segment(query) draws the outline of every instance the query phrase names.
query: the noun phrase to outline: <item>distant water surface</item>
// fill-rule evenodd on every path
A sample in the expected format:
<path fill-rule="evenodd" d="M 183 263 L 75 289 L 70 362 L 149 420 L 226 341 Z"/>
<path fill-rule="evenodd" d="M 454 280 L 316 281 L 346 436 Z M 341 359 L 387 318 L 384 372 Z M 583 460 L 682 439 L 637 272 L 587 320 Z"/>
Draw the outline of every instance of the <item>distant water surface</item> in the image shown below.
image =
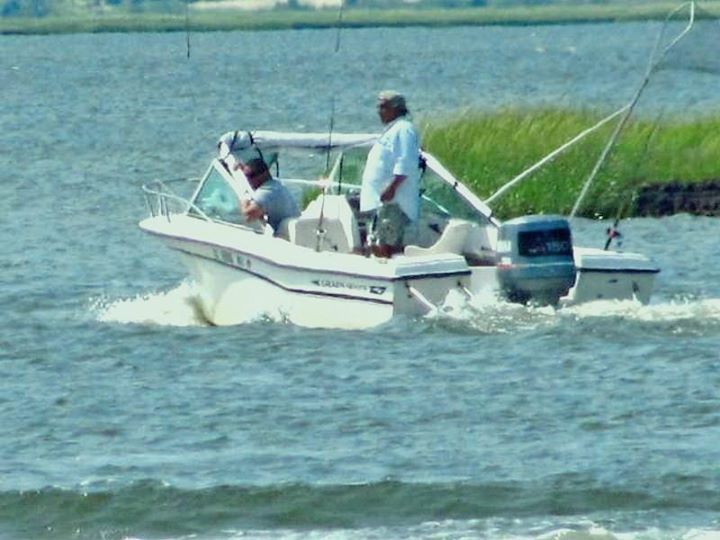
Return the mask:
<path fill-rule="evenodd" d="M 625 248 L 652 254 L 662 269 L 652 304 L 599 303 L 566 310 L 532 309 L 480 298 L 469 304 L 451 296 L 438 316 L 394 322 L 363 332 L 309 330 L 287 325 L 261 312 L 246 324 L 230 328 L 206 327 L 193 308 L 193 288 L 173 255 L 135 226 L 145 213 L 139 186 L 147 180 L 203 174 L 220 133 L 239 128 L 327 129 L 334 95 L 337 131 L 376 130 L 374 95 L 382 88 L 402 89 L 418 119 L 472 108 L 544 104 L 612 108 L 626 103 L 639 81 L 658 26 L 652 23 L 504 28 L 343 30 L 340 52 L 333 53 L 335 31 L 191 34 L 191 59 L 187 61 L 184 34 L 114 34 L 0 38 L 0 198 L 2 202 L 2 322 L 0 332 L 0 539 L 336 538 L 347 539 L 476 538 L 499 539 L 708 539 L 720 536 L 720 265 L 718 220 L 687 215 L 621 223 Z M 665 83 L 653 87 L 643 111 L 673 114 L 715 111 L 720 97 L 709 73 L 663 73 Z M 584 245 L 602 246 L 606 223 L 577 220 L 575 236 Z"/>

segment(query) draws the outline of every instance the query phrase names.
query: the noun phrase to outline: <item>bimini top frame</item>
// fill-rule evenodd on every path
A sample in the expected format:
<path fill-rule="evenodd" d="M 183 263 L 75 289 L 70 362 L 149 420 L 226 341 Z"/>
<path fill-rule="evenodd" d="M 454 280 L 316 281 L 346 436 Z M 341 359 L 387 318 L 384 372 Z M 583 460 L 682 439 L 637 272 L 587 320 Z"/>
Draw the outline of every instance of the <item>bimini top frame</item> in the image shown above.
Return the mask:
<path fill-rule="evenodd" d="M 218 157 L 222 160 L 241 159 L 248 151 L 255 150 L 260 152 L 287 149 L 328 150 L 348 150 L 356 148 L 369 148 L 379 137 L 380 133 L 306 133 L 257 130 L 259 131 L 231 131 L 222 135 L 218 142 Z M 430 170 L 443 182 L 449 186 L 464 200 L 494 225 L 498 227 L 499 223 L 492 215 L 492 209 L 442 165 L 432 154 L 422 151 L 421 157 L 426 167 Z M 320 180 L 314 183 L 323 188 L 331 188 L 336 175 L 338 160 L 328 180 Z"/>

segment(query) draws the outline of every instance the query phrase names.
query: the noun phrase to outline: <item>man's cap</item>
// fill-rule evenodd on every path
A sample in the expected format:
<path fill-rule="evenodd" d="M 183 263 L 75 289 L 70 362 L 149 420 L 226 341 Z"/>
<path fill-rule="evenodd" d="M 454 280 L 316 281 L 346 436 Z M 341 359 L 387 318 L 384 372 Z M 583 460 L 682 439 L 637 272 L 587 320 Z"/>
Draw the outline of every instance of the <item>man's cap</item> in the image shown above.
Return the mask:
<path fill-rule="evenodd" d="M 393 90 L 386 90 L 378 93 L 378 101 L 388 103 L 392 107 L 397 110 L 407 110 L 405 98 L 402 94 Z"/>

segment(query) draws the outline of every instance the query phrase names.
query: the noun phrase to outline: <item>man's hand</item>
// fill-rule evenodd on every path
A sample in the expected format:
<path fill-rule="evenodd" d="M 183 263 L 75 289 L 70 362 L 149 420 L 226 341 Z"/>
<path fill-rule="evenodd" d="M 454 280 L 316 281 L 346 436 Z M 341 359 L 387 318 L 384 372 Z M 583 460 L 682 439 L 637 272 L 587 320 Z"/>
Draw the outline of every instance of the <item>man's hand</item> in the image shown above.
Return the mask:
<path fill-rule="evenodd" d="M 263 208 L 254 201 L 252 200 L 245 199 L 241 201 L 240 208 L 247 221 L 250 222 L 255 221 L 259 219 L 263 219 L 265 214 Z"/>
<path fill-rule="evenodd" d="M 380 198 L 382 202 L 386 203 L 391 201 L 394 199 L 397 189 L 400 185 L 406 178 L 404 175 L 395 175 L 391 183 L 383 192 Z"/>

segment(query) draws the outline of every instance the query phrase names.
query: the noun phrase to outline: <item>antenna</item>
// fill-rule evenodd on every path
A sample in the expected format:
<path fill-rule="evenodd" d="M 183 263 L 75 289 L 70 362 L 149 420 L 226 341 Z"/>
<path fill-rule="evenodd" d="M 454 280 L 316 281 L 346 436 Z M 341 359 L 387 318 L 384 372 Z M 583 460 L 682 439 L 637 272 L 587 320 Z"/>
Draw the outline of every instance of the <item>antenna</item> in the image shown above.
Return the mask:
<path fill-rule="evenodd" d="M 327 152 L 326 159 L 326 170 L 329 170 L 330 153 L 332 145 L 332 137 L 334 126 L 335 104 L 336 95 L 334 91 L 331 97 L 331 106 Z M 334 50 L 334 54 L 337 55 L 340 49 L 342 24 L 342 19 L 345 0 L 340 0 L 340 3 L 338 11 L 338 17 L 336 23 L 336 37 Z"/>
<path fill-rule="evenodd" d="M 325 197 L 328 185 L 324 185 L 322 189 L 320 213 L 316 230 L 317 241 L 316 242 L 316 251 L 320 251 L 321 246 L 324 241 L 326 232 L 323 226 Z M 330 167 L 330 156 L 332 145 L 332 137 L 334 126 L 335 104 L 335 92 L 333 92 L 331 99 L 331 107 L 326 157 L 326 165 L 325 170 L 328 171 Z M 336 56 L 340 49 L 340 42 L 342 26 L 342 19 L 344 4 L 344 0 L 340 0 L 338 12 L 338 17 L 336 23 L 336 37 L 334 51 Z"/>
<path fill-rule="evenodd" d="M 190 40 L 189 17 L 189 4 L 190 0 L 185 0 L 185 29 L 186 39 L 187 59 L 190 59 Z"/>

